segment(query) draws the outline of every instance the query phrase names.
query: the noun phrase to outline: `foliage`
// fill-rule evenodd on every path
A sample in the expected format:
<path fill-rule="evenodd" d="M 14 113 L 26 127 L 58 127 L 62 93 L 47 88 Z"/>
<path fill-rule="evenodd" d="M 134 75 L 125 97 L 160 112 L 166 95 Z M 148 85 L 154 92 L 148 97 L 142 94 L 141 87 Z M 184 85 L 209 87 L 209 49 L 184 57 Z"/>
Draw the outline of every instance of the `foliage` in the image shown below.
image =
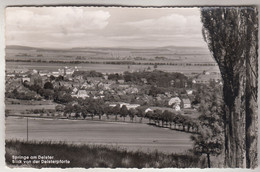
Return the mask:
<path fill-rule="evenodd" d="M 35 92 L 29 91 L 28 90 L 25 94 L 25 92 L 20 92 L 16 90 L 18 89 L 15 89 L 11 92 L 6 92 L 5 95 L 7 98 L 13 98 L 23 100 L 36 100 L 40 99 Z"/>
<path fill-rule="evenodd" d="M 109 74 L 108 77 L 109 80 L 115 80 L 115 81 L 123 79 L 123 75 L 121 74 L 115 73 L 117 74 Z"/>
<path fill-rule="evenodd" d="M 123 118 L 124 116 L 124 120 L 125 118 L 128 114 L 128 110 L 126 106 L 127 105 L 123 105 L 120 110 L 120 114 Z"/>
<path fill-rule="evenodd" d="M 210 155 L 218 155 L 222 153 L 224 144 L 223 115 L 223 110 L 222 112 L 223 106 L 221 88 L 213 85 L 210 87 L 204 88 L 204 89 L 201 95 L 201 102 L 199 110 L 200 110 L 201 114 L 199 117 L 200 126 L 199 127 L 199 133 L 198 135 L 194 135 L 191 137 L 194 142 L 194 151 L 201 154 L 207 154 L 208 160 L 208 167 L 210 167 Z"/>
<path fill-rule="evenodd" d="M 174 73 L 164 72 L 159 70 L 155 70 L 151 72 L 149 71 L 144 71 L 129 73 L 131 72 L 124 72 L 124 73 L 123 77 L 126 82 L 141 83 L 143 83 L 143 79 L 146 79 L 148 83 L 149 84 L 154 85 L 158 85 L 156 86 L 165 88 L 172 87 L 175 87 L 180 88 L 184 87 L 185 83 L 191 83 L 187 80 L 189 79 L 184 75 L 180 73 Z M 173 82 L 173 81 L 177 81 L 178 82 Z"/>
<path fill-rule="evenodd" d="M 52 91 L 53 87 L 53 84 L 50 82 L 46 82 L 44 85 L 44 89 L 51 89 Z"/>
<path fill-rule="evenodd" d="M 103 77 L 103 74 L 94 70 L 90 70 L 92 71 L 74 71 L 73 75 L 71 76 L 75 77 L 78 76 L 82 76 L 84 80 L 85 79 L 86 81 L 87 77 Z"/>

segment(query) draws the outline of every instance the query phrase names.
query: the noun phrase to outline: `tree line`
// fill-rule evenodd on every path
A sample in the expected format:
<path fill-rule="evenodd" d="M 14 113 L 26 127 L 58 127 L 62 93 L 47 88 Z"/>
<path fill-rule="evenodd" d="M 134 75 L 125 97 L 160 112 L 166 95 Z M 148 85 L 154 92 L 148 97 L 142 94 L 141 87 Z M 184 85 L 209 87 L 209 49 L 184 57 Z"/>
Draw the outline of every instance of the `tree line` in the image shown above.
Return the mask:
<path fill-rule="evenodd" d="M 77 103 L 70 103 L 65 105 L 64 107 L 59 105 L 57 106 L 56 110 L 62 112 L 65 117 L 78 119 L 79 118 L 86 119 L 86 117 L 91 117 L 93 120 L 96 115 L 101 121 L 104 116 L 107 120 L 113 117 L 115 121 L 118 121 L 120 117 L 124 121 L 127 116 L 129 117 L 131 122 L 135 122 L 137 117 L 141 124 L 144 118 L 149 119 L 149 123 L 156 126 L 161 127 L 167 127 L 171 129 L 174 129 L 188 132 L 192 132 L 199 133 L 199 120 L 186 116 L 182 115 L 180 112 L 176 112 L 167 110 L 164 111 L 157 109 L 153 111 L 144 112 L 148 107 L 140 106 L 136 108 L 132 108 L 128 109 L 125 105 L 120 106 L 120 103 L 113 106 L 110 106 L 102 100 L 98 99 L 87 98 L 84 100 L 79 98 Z M 72 113 L 74 114 L 72 117 Z"/>
<path fill-rule="evenodd" d="M 75 64 L 83 64 L 81 63 L 88 64 L 104 64 L 121 65 L 159 65 L 163 65 L 180 66 L 216 66 L 216 64 L 214 63 L 181 63 L 163 62 L 145 62 L 127 61 L 106 61 L 93 61 L 75 60 L 66 61 L 56 60 L 48 60 L 37 59 L 37 60 L 32 59 L 28 60 L 16 59 L 15 60 L 7 59 L 6 62 L 31 62 L 48 63 L 61 63 L 68 64 L 66 63 Z"/>

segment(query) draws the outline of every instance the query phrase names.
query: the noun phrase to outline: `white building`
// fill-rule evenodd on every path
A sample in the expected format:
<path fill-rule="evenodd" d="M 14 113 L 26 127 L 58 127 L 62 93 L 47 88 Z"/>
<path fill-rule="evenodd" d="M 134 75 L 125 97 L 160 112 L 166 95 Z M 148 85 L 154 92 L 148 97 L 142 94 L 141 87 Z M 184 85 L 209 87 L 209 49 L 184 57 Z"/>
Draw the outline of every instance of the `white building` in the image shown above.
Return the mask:
<path fill-rule="evenodd" d="M 90 97 L 87 93 L 86 90 L 79 90 L 77 94 L 73 95 L 72 96 L 72 97 L 83 98 L 84 99 Z"/>
<path fill-rule="evenodd" d="M 174 107 L 175 111 L 180 111 L 181 110 L 180 105 L 177 105 Z"/>
<path fill-rule="evenodd" d="M 182 98 L 183 103 L 183 107 L 184 109 L 191 108 L 191 103 L 189 99 L 187 98 L 183 99 Z"/>
<path fill-rule="evenodd" d="M 114 103 L 109 105 L 110 107 L 114 107 L 118 104 L 120 105 L 120 109 L 124 104 L 128 110 L 132 108 L 133 109 L 135 109 L 140 106 L 139 104 L 135 104 L 123 103 Z"/>
<path fill-rule="evenodd" d="M 145 113 L 152 112 L 154 111 L 150 108 L 147 108 L 145 111 Z"/>
<path fill-rule="evenodd" d="M 186 93 L 189 95 L 193 94 L 193 90 L 186 90 Z"/>
<path fill-rule="evenodd" d="M 168 103 L 169 106 L 178 105 L 182 104 L 181 103 L 181 99 L 178 97 L 173 97 L 175 98 L 171 98 Z"/>
<path fill-rule="evenodd" d="M 22 77 L 22 82 L 26 82 L 24 81 L 30 82 L 30 78 L 28 77 L 24 77 L 23 79 Z"/>

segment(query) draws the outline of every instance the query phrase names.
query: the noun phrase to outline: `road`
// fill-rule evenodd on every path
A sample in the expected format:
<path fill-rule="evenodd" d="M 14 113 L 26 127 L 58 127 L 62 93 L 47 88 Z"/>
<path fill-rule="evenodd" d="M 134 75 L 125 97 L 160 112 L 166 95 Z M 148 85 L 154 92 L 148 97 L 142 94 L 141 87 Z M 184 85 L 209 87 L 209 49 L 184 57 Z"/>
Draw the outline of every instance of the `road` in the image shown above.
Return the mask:
<path fill-rule="evenodd" d="M 81 120 L 64 120 L 42 119 L 29 118 L 29 123 L 28 127 L 29 135 L 29 140 L 48 141 L 64 141 L 69 143 L 80 144 L 108 145 L 134 151 L 140 150 L 147 152 L 156 150 L 171 153 L 180 153 L 192 148 L 192 143 L 190 139 L 190 134 L 172 130 L 165 128 L 161 128 L 150 126 L 146 124 L 134 123 L 112 122 Z M 26 140 L 26 118 L 8 117 L 6 119 L 6 139 L 21 139 Z"/>

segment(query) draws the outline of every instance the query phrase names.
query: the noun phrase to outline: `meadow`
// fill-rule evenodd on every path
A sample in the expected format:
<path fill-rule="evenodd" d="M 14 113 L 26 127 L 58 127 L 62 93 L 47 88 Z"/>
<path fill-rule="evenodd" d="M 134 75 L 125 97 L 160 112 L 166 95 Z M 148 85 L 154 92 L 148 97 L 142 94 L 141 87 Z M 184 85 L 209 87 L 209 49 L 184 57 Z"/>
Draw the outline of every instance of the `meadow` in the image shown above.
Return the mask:
<path fill-rule="evenodd" d="M 147 153 L 140 151 L 130 151 L 123 149 L 110 147 L 106 146 L 96 145 L 79 145 L 69 144 L 62 142 L 47 142 L 31 141 L 27 142 L 15 140 L 6 140 L 6 155 L 5 153 L 6 164 L 11 167 L 31 167 L 36 168 L 53 167 L 68 168 L 66 167 L 97 168 L 157 168 L 206 168 L 205 164 L 205 158 L 194 155 L 192 152 L 188 152 L 180 154 L 172 153 L 164 153 L 156 151 L 151 152 Z M 35 163 L 26 161 L 22 161 L 22 164 L 12 162 L 14 156 L 18 156 L 21 155 L 30 157 L 35 156 L 42 155 L 53 157 L 53 160 L 65 160 L 70 163 L 42 163 L 42 161 L 39 163 Z"/>
<path fill-rule="evenodd" d="M 122 65 L 110 64 L 95 64 L 81 63 L 77 64 L 69 63 L 63 64 L 65 63 L 56 63 L 34 62 L 6 62 L 6 68 L 8 72 L 18 71 L 31 70 L 35 69 L 39 71 L 46 71 L 50 72 L 57 71 L 65 66 L 73 68 L 74 68 L 76 65 L 79 70 L 85 71 L 94 70 L 98 72 L 107 73 L 118 73 L 126 71 L 136 71 L 140 70 L 141 71 L 146 70 L 150 67 L 153 71 L 154 66 L 152 65 L 130 65 L 130 68 L 128 68 L 128 65 L 120 64 Z M 186 74 L 197 73 L 201 73 L 204 71 L 215 72 L 219 72 L 219 70 L 218 66 L 182 66 L 162 65 L 158 65 L 157 69 L 160 70 L 167 72 L 177 72 Z"/>
<path fill-rule="evenodd" d="M 161 128 L 141 123 L 133 123 L 100 121 L 84 120 L 44 119 L 28 118 L 28 125 L 29 141 L 63 141 L 67 143 L 79 144 L 102 145 L 106 145 L 123 148 L 132 151 L 138 151 L 149 152 L 157 150 L 160 152 L 177 153 L 184 152 L 192 148 L 192 143 L 190 139 L 191 134 L 183 132 L 172 130 L 168 128 Z M 5 123 L 6 131 L 6 139 L 13 139 L 26 140 L 27 122 L 25 118 L 10 117 L 8 116 Z"/>
<path fill-rule="evenodd" d="M 48 110 L 55 110 L 55 106 L 57 105 L 55 102 L 47 100 L 34 101 L 26 100 L 20 100 L 8 98 L 6 98 L 5 101 L 5 110 L 8 111 L 8 116 L 9 114 L 16 115 L 21 115 L 25 114 L 26 111 L 35 110 L 43 110 L 41 109 Z"/>

